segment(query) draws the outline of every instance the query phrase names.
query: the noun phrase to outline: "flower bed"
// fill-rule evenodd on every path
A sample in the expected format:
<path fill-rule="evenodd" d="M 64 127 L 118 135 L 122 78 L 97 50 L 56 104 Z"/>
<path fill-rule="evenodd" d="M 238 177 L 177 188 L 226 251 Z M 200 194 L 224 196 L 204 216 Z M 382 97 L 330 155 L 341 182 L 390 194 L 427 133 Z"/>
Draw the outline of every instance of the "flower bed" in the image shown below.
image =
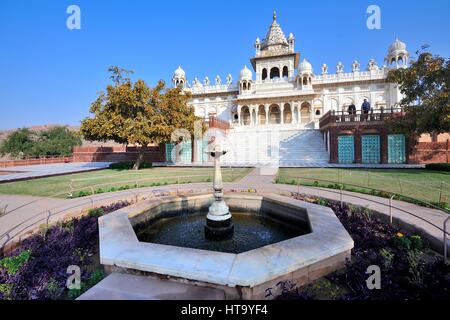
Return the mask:
<path fill-rule="evenodd" d="M 284 292 L 278 299 L 333 299 L 356 300 L 397 300 L 450 299 L 450 265 L 445 264 L 442 256 L 429 249 L 428 245 L 418 236 L 408 234 L 375 218 L 371 210 L 345 205 L 341 208 L 339 202 L 330 201 L 322 199 L 312 199 L 300 194 L 293 194 L 293 198 L 331 207 L 354 240 L 355 246 L 352 252 L 352 258 L 344 270 L 336 272 L 301 288 L 296 288 L 295 283 L 279 283 Z M 381 289 L 369 289 L 366 282 L 370 275 L 366 273 L 369 266 L 378 265 L 381 271 Z"/>
<path fill-rule="evenodd" d="M 98 217 L 131 204 L 126 200 L 115 204 L 94 209 L 86 216 L 55 225 L 40 234 L 32 236 L 23 241 L 19 248 L 9 256 L 0 260 L 0 299 L 26 300 L 43 299 L 73 299 L 98 282 L 103 278 L 104 274 L 98 259 Z M 69 290 L 66 287 L 66 282 L 69 276 L 66 269 L 72 265 L 80 266 L 81 272 L 81 288 Z"/>

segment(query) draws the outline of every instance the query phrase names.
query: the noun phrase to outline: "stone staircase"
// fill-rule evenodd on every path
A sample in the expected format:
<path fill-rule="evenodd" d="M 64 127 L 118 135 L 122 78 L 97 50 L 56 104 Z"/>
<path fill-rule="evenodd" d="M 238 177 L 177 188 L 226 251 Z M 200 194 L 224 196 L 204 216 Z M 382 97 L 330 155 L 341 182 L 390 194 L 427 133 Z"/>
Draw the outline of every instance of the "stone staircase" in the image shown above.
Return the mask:
<path fill-rule="evenodd" d="M 282 132 L 280 136 L 280 166 L 320 166 L 327 165 L 329 161 L 329 156 L 326 150 L 326 146 L 321 134 L 318 130 L 303 130 L 293 134 L 290 132 Z"/>
<path fill-rule="evenodd" d="M 322 136 L 318 130 L 300 130 L 290 129 L 280 130 L 253 128 L 244 129 L 240 128 L 240 130 L 229 130 L 227 135 L 230 145 L 230 150 L 222 159 L 222 165 L 240 166 L 297 167 L 312 167 L 327 166 L 329 158 Z"/>

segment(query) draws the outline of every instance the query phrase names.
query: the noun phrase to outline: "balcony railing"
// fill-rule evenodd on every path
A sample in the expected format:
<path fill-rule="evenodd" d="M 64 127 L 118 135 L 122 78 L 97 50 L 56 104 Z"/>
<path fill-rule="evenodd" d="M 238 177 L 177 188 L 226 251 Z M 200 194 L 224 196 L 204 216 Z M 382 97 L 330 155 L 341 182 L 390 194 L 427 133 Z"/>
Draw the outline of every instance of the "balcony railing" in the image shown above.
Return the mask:
<path fill-rule="evenodd" d="M 399 107 L 392 107 L 390 108 L 371 109 L 368 113 L 365 113 L 361 110 L 351 112 L 347 111 L 335 111 L 333 110 L 328 112 L 322 116 L 319 122 L 319 127 L 322 128 L 326 126 L 336 124 L 343 123 L 354 124 L 358 123 L 377 122 L 383 121 L 386 119 L 396 117 L 402 117 L 404 113 L 403 109 Z"/>
<path fill-rule="evenodd" d="M 208 126 L 211 128 L 215 128 L 219 129 L 226 130 L 230 129 L 230 125 L 229 122 L 225 121 L 213 116 L 210 116 L 208 119 Z"/>

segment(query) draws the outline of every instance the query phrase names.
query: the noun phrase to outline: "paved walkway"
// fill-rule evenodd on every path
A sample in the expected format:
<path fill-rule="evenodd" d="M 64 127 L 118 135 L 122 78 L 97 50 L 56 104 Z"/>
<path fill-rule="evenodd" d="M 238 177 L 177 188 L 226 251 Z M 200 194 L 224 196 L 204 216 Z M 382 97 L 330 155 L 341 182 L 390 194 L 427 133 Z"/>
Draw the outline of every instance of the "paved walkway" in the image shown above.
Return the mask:
<path fill-rule="evenodd" d="M 70 214 L 79 214 L 83 209 L 115 202 L 126 199 L 131 200 L 171 194 L 178 192 L 184 193 L 195 190 L 195 192 L 211 192 L 211 183 L 199 183 L 186 185 L 175 185 L 128 190 L 118 192 L 101 194 L 88 197 L 69 199 L 41 198 L 36 197 L 0 195 L 0 210 L 7 205 L 6 214 L 0 217 L 0 247 L 12 239 L 17 239 L 26 233 L 37 228 L 46 222 L 48 217 L 51 224 Z M 439 210 L 431 209 L 400 201 L 393 201 L 392 213 L 395 223 L 400 223 L 403 228 L 419 230 L 431 243 L 436 250 L 442 247 L 443 234 L 442 230 L 444 221 L 449 215 Z M 224 184 L 225 192 L 232 192 L 241 191 L 246 192 L 250 189 L 254 189 L 259 193 L 285 193 L 298 192 L 316 197 L 320 197 L 339 201 L 341 197 L 339 190 L 276 184 L 272 184 L 273 176 L 260 176 L 254 169 L 249 175 L 238 182 Z M 368 208 L 380 212 L 388 220 L 390 214 L 389 199 L 345 191 L 342 195 L 342 200 L 351 204 Z M 435 227 L 422 220 L 429 220 Z"/>
<path fill-rule="evenodd" d="M 14 167 L 0 168 L 0 173 L 7 173 L 5 174 L 0 174 L 0 182 L 15 181 L 50 176 L 72 173 L 82 172 L 103 169 L 108 167 L 112 162 L 75 162 L 73 163 L 69 163 L 47 164 L 40 165 L 18 166 Z"/>

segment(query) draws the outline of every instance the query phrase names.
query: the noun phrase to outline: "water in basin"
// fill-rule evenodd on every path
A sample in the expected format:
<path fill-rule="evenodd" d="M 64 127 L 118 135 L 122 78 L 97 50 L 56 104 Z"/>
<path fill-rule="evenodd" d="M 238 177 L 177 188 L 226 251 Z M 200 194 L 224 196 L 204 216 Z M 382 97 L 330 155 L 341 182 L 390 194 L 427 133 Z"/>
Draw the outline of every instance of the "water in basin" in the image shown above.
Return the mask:
<path fill-rule="evenodd" d="M 289 224 L 264 216 L 241 213 L 232 213 L 234 226 L 234 235 L 230 240 L 216 241 L 206 240 L 204 232 L 206 213 L 202 213 L 178 216 L 169 218 L 165 218 L 136 226 L 135 230 L 138 237 L 139 241 L 183 247 L 230 253 L 240 253 L 303 235 L 309 232 L 307 225 Z"/>

